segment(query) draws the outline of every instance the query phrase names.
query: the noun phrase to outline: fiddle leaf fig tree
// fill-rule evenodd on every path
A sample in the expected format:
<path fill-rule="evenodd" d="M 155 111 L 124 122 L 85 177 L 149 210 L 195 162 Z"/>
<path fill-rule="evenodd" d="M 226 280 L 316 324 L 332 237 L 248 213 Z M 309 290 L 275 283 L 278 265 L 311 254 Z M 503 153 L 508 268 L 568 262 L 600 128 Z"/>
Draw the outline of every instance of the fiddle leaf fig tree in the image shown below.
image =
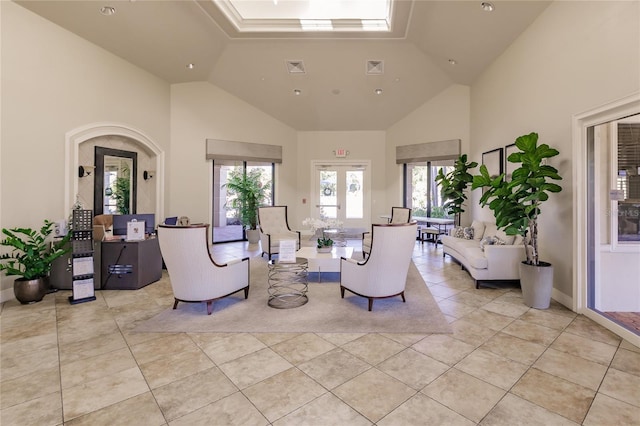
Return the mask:
<path fill-rule="evenodd" d="M 482 207 L 488 205 L 493 212 L 496 219 L 496 226 L 508 235 L 520 235 L 528 239 L 527 264 L 538 266 L 540 262 L 538 254 L 538 218 L 541 212 L 541 204 L 549 199 L 549 193 L 559 193 L 563 187 L 551 181 L 562 180 L 557 169 L 545 163 L 547 159 L 558 155 L 559 151 L 546 144 L 538 144 L 538 133 L 531 133 L 517 138 L 515 144 L 519 151 L 510 154 L 507 160 L 511 163 L 519 163 L 520 167 L 514 170 L 510 181 L 506 181 L 504 173 L 492 179 L 485 165 L 480 166 L 480 174 L 473 177 L 472 189 L 481 188 L 486 189 L 480 200 Z"/>
<path fill-rule="evenodd" d="M 468 185 L 472 183 L 473 177 L 468 171 L 478 166 L 477 162 L 467 162 L 467 154 L 462 154 L 455 162 L 453 170 L 445 174 L 443 168 L 439 169 L 438 173 L 435 179 L 436 183 L 441 187 L 441 196 L 444 202 L 443 207 L 447 213 L 455 215 L 457 225 L 460 225 L 460 214 L 464 212 L 463 205 L 467 198 L 465 191 Z"/>

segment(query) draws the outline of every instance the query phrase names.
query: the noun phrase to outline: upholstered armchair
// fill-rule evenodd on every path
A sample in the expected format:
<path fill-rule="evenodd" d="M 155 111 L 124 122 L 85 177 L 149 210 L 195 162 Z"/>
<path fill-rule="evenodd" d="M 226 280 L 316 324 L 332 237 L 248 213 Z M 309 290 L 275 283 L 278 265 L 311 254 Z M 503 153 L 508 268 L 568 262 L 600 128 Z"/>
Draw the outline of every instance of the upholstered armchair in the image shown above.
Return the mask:
<path fill-rule="evenodd" d="M 214 261 L 210 254 L 208 241 L 209 225 L 176 226 L 164 225 L 159 225 L 157 230 L 160 248 L 170 279 L 175 301 L 173 309 L 177 308 L 178 302 L 207 302 L 207 314 L 211 316 L 213 301 L 229 296 L 243 289 L 245 300 L 248 296 L 249 288 L 249 258 L 235 259 L 221 265 Z"/>
<path fill-rule="evenodd" d="M 273 254 L 279 253 L 279 245 L 281 240 L 297 240 L 297 249 L 300 248 L 300 231 L 293 231 L 289 228 L 287 216 L 287 206 L 269 206 L 258 208 L 258 219 L 262 252 L 261 256 L 267 254 L 270 261 Z"/>
<path fill-rule="evenodd" d="M 373 224 L 372 229 L 372 243 L 369 256 L 364 261 L 359 261 L 342 257 L 340 264 L 340 285 L 341 297 L 344 298 L 345 290 L 368 299 L 368 311 L 372 310 L 374 299 L 401 296 L 405 302 L 404 292 L 408 270 L 416 240 L 417 223 L 415 222 L 396 224 Z"/>
<path fill-rule="evenodd" d="M 392 207 L 392 212 L 389 221 L 390 224 L 410 223 L 412 209 L 403 207 Z M 364 232 L 362 239 L 362 250 L 365 255 L 369 254 L 371 247 L 371 237 L 372 237 L 370 232 Z"/>

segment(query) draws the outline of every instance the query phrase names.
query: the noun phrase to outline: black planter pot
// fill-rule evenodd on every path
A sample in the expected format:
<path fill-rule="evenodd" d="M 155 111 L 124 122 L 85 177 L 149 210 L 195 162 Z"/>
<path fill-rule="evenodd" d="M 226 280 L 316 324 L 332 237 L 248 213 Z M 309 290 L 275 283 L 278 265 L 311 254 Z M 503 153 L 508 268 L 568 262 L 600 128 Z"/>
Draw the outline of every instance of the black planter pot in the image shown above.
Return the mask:
<path fill-rule="evenodd" d="M 29 304 L 38 302 L 42 300 L 44 296 L 48 291 L 49 286 L 47 276 L 42 278 L 28 280 L 21 278 L 16 279 L 14 282 L 14 294 L 17 300 L 22 304 Z"/>

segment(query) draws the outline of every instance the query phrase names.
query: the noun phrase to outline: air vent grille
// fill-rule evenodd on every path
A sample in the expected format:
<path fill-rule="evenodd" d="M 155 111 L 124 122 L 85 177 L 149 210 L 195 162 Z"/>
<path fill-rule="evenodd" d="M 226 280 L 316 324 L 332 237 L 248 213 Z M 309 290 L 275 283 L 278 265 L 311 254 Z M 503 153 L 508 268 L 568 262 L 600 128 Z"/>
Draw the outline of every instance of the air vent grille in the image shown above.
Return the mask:
<path fill-rule="evenodd" d="M 366 73 L 372 75 L 380 75 L 384 73 L 384 61 L 380 60 L 368 60 L 366 63 Z"/>
<path fill-rule="evenodd" d="M 287 71 L 291 74 L 304 74 L 306 73 L 304 64 L 302 60 L 288 60 L 287 62 L 286 60 Z"/>

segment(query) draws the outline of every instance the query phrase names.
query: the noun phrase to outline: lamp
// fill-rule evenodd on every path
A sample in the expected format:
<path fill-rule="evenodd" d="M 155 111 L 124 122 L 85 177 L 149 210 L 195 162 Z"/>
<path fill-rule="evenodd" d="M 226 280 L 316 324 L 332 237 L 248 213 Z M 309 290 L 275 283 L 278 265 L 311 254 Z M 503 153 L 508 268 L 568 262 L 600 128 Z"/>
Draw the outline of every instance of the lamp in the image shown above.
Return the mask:
<path fill-rule="evenodd" d="M 147 171 L 146 169 L 144 172 L 143 170 L 143 178 L 144 180 L 148 180 L 152 178 L 155 174 L 155 171 L 151 170 Z"/>
<path fill-rule="evenodd" d="M 84 166 L 80 165 L 78 168 L 78 177 L 80 178 L 85 177 L 91 175 L 91 171 L 96 168 L 94 167 L 96 166 Z"/>

